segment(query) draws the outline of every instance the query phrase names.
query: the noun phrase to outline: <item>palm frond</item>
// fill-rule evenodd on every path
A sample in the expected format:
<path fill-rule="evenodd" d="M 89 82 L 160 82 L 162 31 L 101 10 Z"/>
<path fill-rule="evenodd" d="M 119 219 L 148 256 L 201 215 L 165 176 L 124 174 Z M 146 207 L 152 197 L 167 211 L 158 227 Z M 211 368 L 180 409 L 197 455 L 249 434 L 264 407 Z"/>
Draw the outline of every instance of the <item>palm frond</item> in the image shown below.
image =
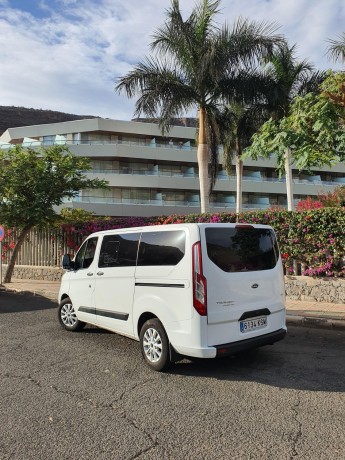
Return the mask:
<path fill-rule="evenodd" d="M 137 96 L 135 108 L 134 116 L 140 116 L 143 112 L 147 117 L 160 118 L 160 125 L 163 131 L 168 131 L 170 125 L 171 119 L 177 116 L 182 112 L 188 112 L 191 108 L 195 108 L 199 99 L 193 88 L 184 78 L 179 71 L 179 69 L 172 68 L 170 63 L 160 61 L 153 58 L 148 58 L 143 62 L 139 63 L 136 67 L 125 76 L 118 79 L 117 87 L 115 88 L 118 93 L 124 92 L 129 97 Z"/>
<path fill-rule="evenodd" d="M 310 75 L 305 75 L 304 79 L 299 80 L 299 87 L 296 93 L 300 96 L 306 95 L 308 93 L 312 93 L 317 94 L 321 92 L 320 84 L 321 86 L 321 84 L 325 79 L 327 75 L 327 72 L 323 71 L 318 71 L 308 74 Z"/>
<path fill-rule="evenodd" d="M 242 17 L 240 17 L 233 25 L 232 29 L 228 33 L 229 51 L 229 60 L 232 65 L 238 63 L 251 64 L 261 59 L 265 56 L 270 56 L 278 45 L 284 41 L 282 35 L 274 33 L 279 29 L 277 24 L 264 21 L 250 21 Z"/>
<path fill-rule="evenodd" d="M 163 26 L 154 33 L 151 45 L 151 49 L 156 52 L 158 56 L 168 58 L 173 63 L 180 66 L 187 74 L 196 76 L 205 74 L 208 68 L 210 59 L 208 59 L 214 38 L 218 32 L 218 28 L 214 21 L 214 17 L 218 12 L 218 7 L 221 0 L 203 0 L 195 6 L 192 12 L 188 18 L 184 20 L 179 9 L 179 2 L 176 0 L 172 2 L 172 6 L 167 12 L 167 19 Z"/>
<path fill-rule="evenodd" d="M 268 79 L 272 79 L 270 85 L 271 89 L 267 95 L 267 104 L 271 111 L 273 117 L 278 118 L 287 115 L 289 107 L 294 97 L 298 95 L 302 95 L 308 92 L 315 92 L 320 91 L 318 87 L 324 77 L 323 72 L 315 72 L 314 67 L 310 62 L 306 60 L 298 61 L 296 57 L 296 44 L 291 47 L 285 42 L 275 50 L 272 56 L 267 58 L 263 62 L 265 71 Z"/>
<path fill-rule="evenodd" d="M 340 62 L 345 63 L 345 32 L 341 33 L 343 34 L 338 35 L 338 39 L 328 39 L 327 42 L 329 43 L 328 50 L 327 50 L 329 55 L 332 60 L 336 61 L 340 60 Z"/>

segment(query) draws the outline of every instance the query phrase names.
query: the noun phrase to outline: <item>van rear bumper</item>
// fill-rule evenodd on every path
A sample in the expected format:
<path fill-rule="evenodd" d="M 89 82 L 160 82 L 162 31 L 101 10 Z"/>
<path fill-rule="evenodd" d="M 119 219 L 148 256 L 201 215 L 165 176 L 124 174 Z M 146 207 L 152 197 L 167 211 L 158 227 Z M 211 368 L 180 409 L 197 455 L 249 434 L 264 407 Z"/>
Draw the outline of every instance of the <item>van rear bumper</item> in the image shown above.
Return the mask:
<path fill-rule="evenodd" d="M 252 349 L 271 344 L 283 339 L 285 337 L 287 330 L 282 328 L 277 331 L 267 334 L 239 341 L 226 344 L 220 345 L 215 346 L 216 350 L 216 357 L 225 356 Z"/>
<path fill-rule="evenodd" d="M 177 346 L 170 346 L 170 357 L 172 361 L 176 361 L 182 358 L 183 356 L 201 358 L 213 358 L 235 354 L 239 352 L 260 347 L 266 345 L 272 344 L 284 338 L 286 334 L 286 329 L 282 328 L 277 331 L 256 337 L 226 344 L 204 347 L 193 348 Z"/>

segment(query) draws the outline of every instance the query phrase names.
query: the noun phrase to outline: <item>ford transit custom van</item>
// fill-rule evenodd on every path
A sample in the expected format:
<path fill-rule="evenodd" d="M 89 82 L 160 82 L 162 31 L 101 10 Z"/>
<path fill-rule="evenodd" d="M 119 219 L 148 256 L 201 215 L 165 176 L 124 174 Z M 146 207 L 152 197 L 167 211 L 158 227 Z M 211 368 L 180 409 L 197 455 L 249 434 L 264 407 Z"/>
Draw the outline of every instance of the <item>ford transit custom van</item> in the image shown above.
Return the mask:
<path fill-rule="evenodd" d="M 286 331 L 285 291 L 282 262 L 273 228 L 264 225 L 205 223 L 191 223 L 154 226 L 103 231 L 91 234 L 82 244 L 73 261 L 66 254 L 63 259 L 63 266 L 66 270 L 60 286 L 58 317 L 62 326 L 69 331 L 79 331 L 88 323 L 134 339 L 139 341 L 143 358 L 150 367 L 159 371 L 166 369 L 173 362 L 184 357 L 213 358 L 273 343 L 284 338 Z"/>

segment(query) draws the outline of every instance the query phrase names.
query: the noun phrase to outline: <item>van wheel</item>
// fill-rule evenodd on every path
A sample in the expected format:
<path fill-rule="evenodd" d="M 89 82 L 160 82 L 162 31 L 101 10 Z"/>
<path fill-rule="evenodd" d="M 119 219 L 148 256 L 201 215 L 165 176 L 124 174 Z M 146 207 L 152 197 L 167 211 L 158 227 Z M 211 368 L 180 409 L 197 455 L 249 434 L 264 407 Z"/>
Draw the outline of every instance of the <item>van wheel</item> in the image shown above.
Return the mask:
<path fill-rule="evenodd" d="M 62 327 L 69 331 L 79 331 L 85 327 L 85 323 L 79 320 L 76 315 L 72 302 L 69 298 L 65 298 L 60 304 L 58 310 L 58 318 L 60 323 Z"/>
<path fill-rule="evenodd" d="M 167 369 L 171 364 L 169 356 L 169 342 L 165 331 L 161 323 L 156 317 L 145 322 L 140 331 L 140 345 L 142 354 L 145 361 L 151 368 L 157 371 L 162 371 Z"/>

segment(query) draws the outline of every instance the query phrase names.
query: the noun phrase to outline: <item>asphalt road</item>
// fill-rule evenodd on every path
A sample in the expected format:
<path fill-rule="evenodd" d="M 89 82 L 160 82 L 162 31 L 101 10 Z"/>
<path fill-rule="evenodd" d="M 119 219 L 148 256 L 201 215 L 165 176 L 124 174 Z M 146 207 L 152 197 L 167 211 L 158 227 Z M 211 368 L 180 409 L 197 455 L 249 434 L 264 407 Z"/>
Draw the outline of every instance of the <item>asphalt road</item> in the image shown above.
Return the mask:
<path fill-rule="evenodd" d="M 79 333 L 71 333 L 63 330 L 58 323 L 55 303 L 42 297 L 0 291 L 0 459 L 22 460 L 73 459 L 150 459 L 280 459 L 345 459 L 345 331 L 290 327 L 285 341 L 244 355 L 217 360 L 193 361 L 185 360 L 179 363 L 167 374 L 153 372 L 143 363 L 137 342 L 89 326 Z"/>

